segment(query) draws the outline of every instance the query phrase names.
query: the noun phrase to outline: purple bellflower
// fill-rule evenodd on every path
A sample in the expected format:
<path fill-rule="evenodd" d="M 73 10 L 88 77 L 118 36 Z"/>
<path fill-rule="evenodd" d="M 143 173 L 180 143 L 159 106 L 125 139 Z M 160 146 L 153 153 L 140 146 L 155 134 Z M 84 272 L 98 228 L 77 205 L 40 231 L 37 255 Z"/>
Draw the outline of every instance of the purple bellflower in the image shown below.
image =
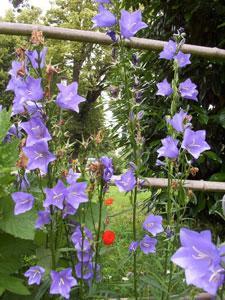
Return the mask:
<path fill-rule="evenodd" d="M 173 90 L 170 83 L 166 80 L 168 79 L 164 79 L 163 81 L 157 84 L 158 91 L 157 91 L 156 95 L 166 96 L 170 96 L 173 92 Z"/>
<path fill-rule="evenodd" d="M 125 38 L 129 39 L 135 35 L 138 31 L 144 28 L 148 27 L 148 25 L 146 23 L 142 22 L 142 14 L 140 10 L 139 10 L 132 12 L 131 13 L 125 10 L 121 10 L 121 18 L 119 21 L 120 28 L 121 32 L 121 35 Z"/>
<path fill-rule="evenodd" d="M 77 179 L 82 175 L 79 173 L 74 172 L 72 168 L 70 168 L 68 174 L 66 178 L 68 184 L 72 184 L 77 182 Z"/>
<path fill-rule="evenodd" d="M 43 99 L 44 93 L 41 84 L 41 78 L 36 79 L 30 76 L 28 76 L 25 81 L 24 81 L 22 86 L 20 86 L 15 89 L 16 101 L 20 101 L 25 102 L 29 100 L 32 101 L 39 101 Z"/>
<path fill-rule="evenodd" d="M 76 182 L 78 183 L 74 183 L 67 188 L 67 191 L 66 202 L 71 205 L 74 209 L 78 209 L 79 205 L 82 203 L 88 202 L 88 197 L 86 192 L 87 184 L 86 182 Z"/>
<path fill-rule="evenodd" d="M 103 176 L 103 178 L 105 182 L 109 182 L 111 178 L 113 175 L 114 170 L 113 169 L 112 159 L 105 156 L 102 156 L 100 160 L 104 167 Z"/>
<path fill-rule="evenodd" d="M 49 224 L 51 221 L 50 214 L 51 213 L 47 210 L 43 211 L 39 211 L 38 213 L 38 217 L 36 221 L 35 227 L 36 229 L 40 229 L 45 225 Z"/>
<path fill-rule="evenodd" d="M 181 228 L 180 232 L 180 236 L 181 246 L 171 258 L 172 262 L 176 264 L 185 270 L 185 275 L 187 284 L 192 284 L 198 287 L 203 289 L 210 294 L 215 295 L 218 289 L 224 280 L 224 269 L 220 266 L 221 260 L 219 249 L 212 243 L 211 237 L 211 233 L 209 230 L 203 231 L 199 233 L 185 228 Z"/>
<path fill-rule="evenodd" d="M 139 246 L 140 244 L 140 248 L 144 254 L 155 253 L 156 250 L 155 247 L 157 243 L 157 240 L 154 238 L 152 238 L 147 235 L 146 234 L 142 240 L 141 239 Z"/>
<path fill-rule="evenodd" d="M 137 249 L 139 245 L 139 242 L 137 241 L 132 241 L 129 247 L 129 251 L 131 252 L 135 252 Z"/>
<path fill-rule="evenodd" d="M 79 104 L 82 102 L 86 101 L 85 98 L 82 97 L 78 95 L 78 83 L 76 82 L 74 82 L 67 86 L 66 86 L 62 84 L 57 84 L 58 88 L 59 88 L 60 92 L 57 97 L 56 102 L 57 105 L 63 109 L 67 109 L 72 110 L 78 113 L 79 113 Z"/>
<path fill-rule="evenodd" d="M 48 130 L 44 123 L 40 118 L 34 117 L 29 120 L 29 121 L 21 123 L 20 126 L 27 134 L 28 136 L 26 142 L 26 146 L 30 146 L 34 144 L 39 141 L 47 141 L 51 140 L 51 135 L 50 135 Z"/>
<path fill-rule="evenodd" d="M 45 46 L 42 51 L 38 54 L 37 50 L 31 51 L 32 50 L 27 50 L 25 53 L 27 57 L 28 62 L 30 62 L 31 63 L 33 68 L 36 69 L 39 67 L 38 61 L 40 60 L 40 68 L 44 68 L 45 64 L 46 55 L 48 50 L 47 46 L 46 48 Z"/>
<path fill-rule="evenodd" d="M 190 58 L 191 54 L 185 54 L 181 51 L 179 51 L 177 55 L 173 58 L 177 61 L 179 67 L 182 68 L 189 64 L 191 64 Z"/>
<path fill-rule="evenodd" d="M 147 231 L 153 235 L 154 236 L 155 236 L 159 233 L 163 232 L 164 230 L 162 226 L 162 217 L 160 216 L 156 216 L 152 214 L 150 214 L 145 220 L 143 224 L 143 229 Z"/>
<path fill-rule="evenodd" d="M 112 2 L 109 0 L 94 0 L 95 2 L 100 3 L 110 4 Z"/>
<path fill-rule="evenodd" d="M 48 169 L 48 164 L 56 159 L 56 158 L 48 149 L 48 145 L 46 142 L 40 141 L 42 142 L 38 142 L 31 146 L 23 147 L 23 151 L 28 159 L 28 163 L 27 168 L 29 170 L 39 169 L 41 171 L 45 174 L 47 173 Z"/>
<path fill-rule="evenodd" d="M 84 262 L 82 263 L 89 262 L 92 260 L 92 259 L 94 255 L 94 252 L 91 250 L 85 252 L 83 251 L 77 251 L 77 257 L 79 261 L 80 262 Z"/>
<path fill-rule="evenodd" d="M 77 211 L 74 207 L 67 203 L 65 203 L 63 211 L 63 218 L 65 218 L 69 215 L 73 215 L 76 214 Z"/>
<path fill-rule="evenodd" d="M 75 271 L 76 271 L 77 278 L 82 278 L 80 279 L 88 280 L 92 278 L 93 278 L 94 274 L 94 272 L 93 268 L 92 263 L 88 262 L 84 263 L 78 262 L 75 267 Z M 83 268 L 83 273 L 82 270 L 82 266 Z"/>
<path fill-rule="evenodd" d="M 188 79 L 183 82 L 179 84 L 179 91 L 182 97 L 186 99 L 195 100 L 193 101 L 198 101 L 197 97 L 198 93 L 197 89 L 197 85 L 193 83 L 190 79 Z"/>
<path fill-rule="evenodd" d="M 190 122 L 192 117 L 191 116 L 186 113 L 188 112 L 186 112 L 181 109 L 180 112 L 175 114 L 172 119 L 168 119 L 168 117 L 166 121 L 178 132 L 179 132 L 183 133 L 186 128 L 191 126 L 191 124 Z"/>
<path fill-rule="evenodd" d="M 18 72 L 21 68 L 22 70 L 22 62 L 17 61 L 13 61 L 12 63 L 12 67 L 10 71 L 8 72 L 11 76 L 11 78 L 7 86 L 6 91 L 15 91 L 16 88 L 21 86 L 22 84 L 23 86 L 23 81 L 21 77 L 21 76 L 18 75 Z"/>
<path fill-rule="evenodd" d="M 182 148 L 187 150 L 195 159 L 198 159 L 201 153 L 205 151 L 210 149 L 210 147 L 206 141 L 205 140 L 206 136 L 206 132 L 207 131 L 203 130 L 194 131 L 189 128 L 187 128 L 184 133 L 183 141 L 181 145 Z"/>
<path fill-rule="evenodd" d="M 134 175 L 134 173 L 130 168 L 126 173 L 122 174 L 120 179 L 119 180 L 115 180 L 115 183 L 118 188 L 120 192 L 128 192 L 134 189 L 134 188 L 136 184 L 136 179 Z"/>
<path fill-rule="evenodd" d="M 177 147 L 178 143 L 178 140 L 176 140 L 172 137 L 171 136 L 167 136 L 167 137 L 161 140 L 161 141 L 163 145 L 164 146 L 160 147 L 157 151 L 158 155 L 158 157 L 166 157 L 172 159 L 176 159 L 178 157 L 179 153 L 179 151 Z"/>
<path fill-rule="evenodd" d="M 70 294 L 71 288 L 77 285 L 77 281 L 76 280 L 72 275 L 72 271 L 71 267 L 66 269 L 59 272 L 53 271 L 51 271 L 51 277 L 52 281 L 50 289 L 50 294 L 59 294 L 65 298 L 68 299 L 70 298 Z"/>
<path fill-rule="evenodd" d="M 94 23 L 93 27 L 111 27 L 115 25 L 116 23 L 116 17 L 108 10 L 102 5 L 100 3 L 99 8 L 99 12 L 96 16 L 92 18 L 92 22 Z"/>
<path fill-rule="evenodd" d="M 39 266 L 32 266 L 34 267 L 30 267 L 24 274 L 25 277 L 29 278 L 28 280 L 28 284 L 30 285 L 37 284 L 35 285 L 40 285 L 42 278 L 45 272 L 45 269 Z"/>
<path fill-rule="evenodd" d="M 106 34 L 110 37 L 113 42 L 117 42 L 117 37 L 115 31 L 111 30 L 108 30 Z"/>
<path fill-rule="evenodd" d="M 173 59 L 176 52 L 177 45 L 175 41 L 169 40 L 168 43 L 166 43 L 164 47 L 162 53 L 161 51 L 159 55 L 160 59 L 172 60 Z"/>
<path fill-rule="evenodd" d="M 46 198 L 43 204 L 44 207 L 47 208 L 51 206 L 49 205 L 52 205 L 62 210 L 63 209 L 64 201 L 66 197 L 67 193 L 67 190 L 64 184 L 61 180 L 58 180 L 57 184 L 52 188 L 46 188 L 44 191 L 46 195 Z"/>
<path fill-rule="evenodd" d="M 14 202 L 15 203 L 14 214 L 17 215 L 24 213 L 32 209 L 34 203 L 34 199 L 33 195 L 29 194 L 30 193 L 20 192 L 15 192 L 11 195 Z"/>

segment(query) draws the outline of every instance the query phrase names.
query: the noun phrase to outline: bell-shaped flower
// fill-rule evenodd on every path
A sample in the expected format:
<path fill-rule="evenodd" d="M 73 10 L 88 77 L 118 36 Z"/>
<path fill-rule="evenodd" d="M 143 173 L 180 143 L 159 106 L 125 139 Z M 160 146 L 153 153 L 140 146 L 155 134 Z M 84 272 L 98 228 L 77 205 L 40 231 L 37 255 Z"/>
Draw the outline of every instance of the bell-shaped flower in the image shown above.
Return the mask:
<path fill-rule="evenodd" d="M 93 27 L 111 27 L 115 25 L 117 21 L 116 22 L 116 17 L 108 10 L 102 5 L 100 3 L 99 8 L 99 13 L 94 17 L 92 19 L 93 25 L 94 23 Z"/>
<path fill-rule="evenodd" d="M 39 266 L 32 266 L 34 267 L 30 267 L 24 274 L 25 277 L 29 278 L 28 280 L 28 284 L 30 285 L 37 284 L 35 285 L 40 285 L 42 279 L 45 272 L 45 269 Z"/>
<path fill-rule="evenodd" d="M 171 40 L 169 40 L 165 45 L 162 52 L 160 52 L 159 56 L 161 59 L 172 60 L 174 58 L 176 51 L 177 46 L 176 42 L 175 42 Z"/>
<path fill-rule="evenodd" d="M 182 97 L 186 99 L 195 100 L 193 101 L 198 101 L 197 97 L 198 93 L 197 89 L 197 85 L 193 83 L 190 79 L 188 79 L 183 82 L 179 84 L 179 91 Z"/>
<path fill-rule="evenodd" d="M 79 205 L 82 203 L 88 202 L 88 197 L 86 191 L 87 187 L 87 183 L 85 182 L 78 182 L 74 183 L 67 188 L 67 191 L 66 202 L 71 205 L 74 209 L 78 209 Z"/>
<path fill-rule="evenodd" d="M 128 38 L 128 39 L 132 37 L 140 30 L 144 28 L 148 27 L 148 25 L 142 21 L 142 14 L 140 10 L 135 11 L 133 12 L 129 12 L 125 10 L 121 10 L 121 17 L 119 21 L 120 28 L 121 34 L 123 37 L 124 38 Z"/>
<path fill-rule="evenodd" d="M 46 198 L 43 204 L 44 207 L 47 208 L 51 206 L 49 205 L 52 205 L 62 210 L 63 209 L 64 201 L 67 195 L 67 190 L 64 184 L 61 180 L 58 180 L 57 184 L 52 188 L 46 188 L 44 191 L 46 195 Z"/>
<path fill-rule="evenodd" d="M 173 90 L 170 83 L 166 80 L 168 79 L 164 79 L 163 81 L 157 84 L 158 91 L 157 91 L 156 95 L 166 96 L 170 96 L 173 92 Z"/>
<path fill-rule="evenodd" d="M 154 238 L 152 238 L 147 235 L 145 235 L 143 239 L 139 242 L 140 248 L 144 254 L 155 253 L 156 249 L 155 246 L 156 248 L 157 240 Z"/>
<path fill-rule="evenodd" d="M 206 141 L 205 140 L 206 136 L 206 132 L 207 131 L 203 130 L 194 131 L 189 128 L 187 128 L 184 133 L 183 141 L 181 145 L 182 148 L 187 150 L 195 159 L 198 159 L 201 153 L 205 151 L 210 149 L 210 147 Z"/>
<path fill-rule="evenodd" d="M 122 174 L 120 179 L 119 180 L 115 180 L 115 183 L 118 188 L 120 192 L 128 192 L 134 189 L 134 188 L 136 184 L 136 179 L 133 170 L 129 169 L 126 173 Z"/>
<path fill-rule="evenodd" d="M 179 67 L 182 68 L 188 65 L 189 64 L 191 64 L 190 58 L 191 54 L 185 54 L 181 51 L 179 51 L 177 55 L 173 58 L 177 61 Z"/>
<path fill-rule="evenodd" d="M 17 215 L 21 214 L 30 210 L 33 208 L 34 200 L 34 199 L 33 195 L 30 194 L 25 192 L 15 192 L 11 195 L 14 202 L 15 203 L 14 214 Z"/>
<path fill-rule="evenodd" d="M 162 226 L 162 217 L 160 216 L 156 216 L 152 214 L 150 214 L 145 220 L 143 224 L 143 229 L 147 231 L 153 235 L 154 236 L 155 236 L 159 233 L 163 232 L 164 230 Z"/>
<path fill-rule="evenodd" d="M 179 153 L 178 147 L 177 146 L 179 141 L 174 139 L 173 137 L 169 136 L 168 136 L 160 141 L 164 145 L 157 150 L 158 156 L 159 157 L 166 157 L 172 159 L 176 159 L 178 157 Z"/>
<path fill-rule="evenodd" d="M 182 134 L 186 128 L 191 126 L 191 124 L 190 122 L 192 118 L 191 116 L 186 113 L 188 112 L 186 112 L 181 109 L 180 112 L 176 113 L 173 117 L 172 119 L 167 118 L 166 120 L 177 132 L 181 132 Z"/>

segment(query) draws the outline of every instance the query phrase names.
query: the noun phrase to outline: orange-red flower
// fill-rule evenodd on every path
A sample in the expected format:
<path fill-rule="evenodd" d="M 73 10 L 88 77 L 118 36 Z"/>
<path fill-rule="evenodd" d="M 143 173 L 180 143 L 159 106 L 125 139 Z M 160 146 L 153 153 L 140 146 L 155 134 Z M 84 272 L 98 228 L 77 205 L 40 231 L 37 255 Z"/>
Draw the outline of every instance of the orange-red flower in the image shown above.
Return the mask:
<path fill-rule="evenodd" d="M 106 245 L 108 246 L 114 243 L 115 239 L 115 234 L 114 232 L 110 230 L 106 230 L 103 234 L 102 236 L 102 240 L 105 246 Z"/>
<path fill-rule="evenodd" d="M 109 206 L 113 204 L 114 199 L 112 198 L 108 198 L 104 200 L 104 205 Z"/>

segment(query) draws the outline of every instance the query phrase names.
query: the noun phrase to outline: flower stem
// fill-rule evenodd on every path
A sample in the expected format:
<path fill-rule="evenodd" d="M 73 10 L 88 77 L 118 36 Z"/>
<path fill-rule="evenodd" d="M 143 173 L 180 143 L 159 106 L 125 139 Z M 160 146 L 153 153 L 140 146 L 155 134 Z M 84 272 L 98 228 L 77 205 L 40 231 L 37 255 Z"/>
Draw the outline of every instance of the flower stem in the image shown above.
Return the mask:
<path fill-rule="evenodd" d="M 133 256 L 133 266 L 134 280 L 133 285 L 134 283 L 134 296 L 135 300 L 139 299 L 138 298 L 137 285 L 137 255 L 136 251 L 134 251 Z M 135 242 L 136 240 L 136 212 L 137 206 L 136 208 L 137 196 L 137 186 L 136 186 L 134 191 L 133 206 L 133 238 Z M 136 179 L 137 181 L 137 178 Z"/>

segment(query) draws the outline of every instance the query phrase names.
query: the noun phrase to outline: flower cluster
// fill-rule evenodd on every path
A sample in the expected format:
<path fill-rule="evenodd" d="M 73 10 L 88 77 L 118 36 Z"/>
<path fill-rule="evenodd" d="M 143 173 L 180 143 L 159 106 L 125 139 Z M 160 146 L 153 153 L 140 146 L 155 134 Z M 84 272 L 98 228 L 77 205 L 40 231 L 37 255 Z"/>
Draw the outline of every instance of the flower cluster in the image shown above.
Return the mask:
<path fill-rule="evenodd" d="M 224 283 L 225 277 L 225 270 L 222 266 L 222 262 L 224 259 L 222 255 L 224 255 L 225 251 L 224 247 L 218 248 L 214 245 L 212 241 L 211 232 L 207 230 L 199 232 L 194 231 L 184 228 L 180 229 L 180 238 L 181 246 L 171 258 L 172 262 L 176 264 L 185 270 L 185 275 L 187 284 L 192 284 L 200 288 L 213 295 L 215 295 L 219 287 Z"/>
<path fill-rule="evenodd" d="M 136 251 L 138 247 L 139 246 L 141 250 L 144 254 L 155 253 L 156 249 L 155 248 L 157 243 L 157 239 L 151 237 L 147 234 L 145 234 L 145 236 L 139 241 L 132 241 L 129 247 L 129 251 L 132 252 Z M 143 224 L 143 229 L 149 233 L 151 233 L 154 237 L 158 234 L 164 231 L 162 224 L 162 217 L 156 215 L 150 214 L 145 220 Z"/>
<path fill-rule="evenodd" d="M 201 130 L 195 131 L 191 129 L 192 125 L 190 122 L 192 118 L 189 114 L 182 109 L 176 113 L 171 117 L 167 117 L 166 120 L 169 128 L 172 127 L 173 134 L 168 136 L 161 140 L 162 146 L 157 150 L 158 158 L 163 157 L 175 160 L 179 156 L 182 149 L 192 155 L 196 159 L 198 159 L 202 152 L 211 148 L 205 140 L 206 136 L 205 130 Z M 183 98 L 197 101 L 198 92 L 196 88 L 197 87 L 189 78 L 183 82 L 179 83 L 179 87 L 176 87 L 177 82 L 173 82 L 173 89 L 170 83 L 165 78 L 163 81 L 157 84 L 158 90 L 156 95 L 167 96 L 171 96 L 175 92 L 177 93 L 177 97 L 183 97 Z M 160 54 L 160 58 L 171 60 L 173 59 L 175 63 L 178 67 L 182 68 L 189 64 L 190 64 L 190 54 L 185 54 L 179 50 L 179 45 L 171 40 L 167 43 L 166 43 L 163 50 Z M 182 141 L 176 138 L 182 137 Z M 161 164 L 159 160 L 157 164 Z M 176 90 L 174 92 L 174 87 Z"/>
<path fill-rule="evenodd" d="M 126 38 L 129 39 L 132 37 L 140 30 L 147 27 L 147 24 L 142 21 L 142 15 L 140 10 L 134 11 L 135 12 L 130 12 L 125 10 L 121 10 L 121 16 L 119 20 L 117 21 L 117 17 L 102 4 L 108 4 L 112 5 L 110 1 L 100 1 L 96 0 L 96 2 L 99 2 L 98 14 L 94 17 L 93 17 L 92 21 L 94 25 L 94 27 L 112 27 L 116 25 L 118 23 L 120 28 L 120 31 L 122 38 Z M 115 43 L 116 39 L 117 41 L 115 32 L 111 30 L 107 33 L 112 39 Z"/>

